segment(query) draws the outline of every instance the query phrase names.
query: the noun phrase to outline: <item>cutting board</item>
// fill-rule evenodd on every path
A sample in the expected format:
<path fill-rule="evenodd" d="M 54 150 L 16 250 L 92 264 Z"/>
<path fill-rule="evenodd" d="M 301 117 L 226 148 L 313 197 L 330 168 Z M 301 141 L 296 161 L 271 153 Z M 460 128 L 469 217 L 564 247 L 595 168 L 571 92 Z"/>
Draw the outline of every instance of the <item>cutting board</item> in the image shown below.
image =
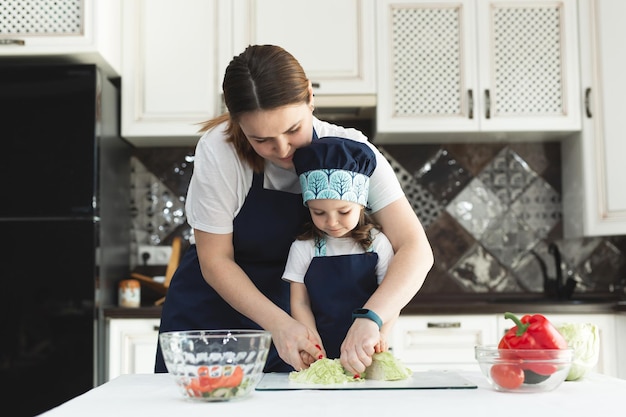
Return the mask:
<path fill-rule="evenodd" d="M 448 371 L 436 371 L 424 371 L 414 372 L 411 377 L 404 380 L 395 381 L 366 380 L 359 382 L 348 382 L 340 384 L 308 384 L 289 381 L 289 373 L 265 373 L 255 390 L 262 391 L 297 390 L 313 389 L 316 390 L 364 390 L 397 389 L 474 389 L 478 387 L 475 384 L 454 372 Z"/>

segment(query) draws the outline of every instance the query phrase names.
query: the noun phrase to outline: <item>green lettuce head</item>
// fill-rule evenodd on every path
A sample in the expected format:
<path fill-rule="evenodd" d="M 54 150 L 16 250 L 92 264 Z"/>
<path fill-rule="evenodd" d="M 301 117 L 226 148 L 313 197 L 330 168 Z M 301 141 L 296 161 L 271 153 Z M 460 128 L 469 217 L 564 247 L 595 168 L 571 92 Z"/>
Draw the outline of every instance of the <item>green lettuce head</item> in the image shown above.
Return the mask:
<path fill-rule="evenodd" d="M 566 380 L 571 381 L 580 379 L 593 369 L 597 363 L 599 358 L 599 332 L 596 325 L 589 323 L 564 323 L 557 326 L 558 330 L 568 342 L 568 346 L 574 350 L 572 365 Z"/>

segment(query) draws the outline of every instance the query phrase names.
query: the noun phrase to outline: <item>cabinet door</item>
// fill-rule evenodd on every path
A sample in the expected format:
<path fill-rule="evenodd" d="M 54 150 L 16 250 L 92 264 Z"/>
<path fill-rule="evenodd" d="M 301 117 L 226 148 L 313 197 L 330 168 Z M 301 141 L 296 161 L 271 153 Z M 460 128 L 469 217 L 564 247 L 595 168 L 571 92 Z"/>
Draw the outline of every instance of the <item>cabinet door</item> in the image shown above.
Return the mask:
<path fill-rule="evenodd" d="M 385 140 L 384 133 L 391 132 L 477 131 L 479 127 L 475 106 L 476 78 L 475 8 L 473 1 L 444 0 L 440 1 L 384 0 L 377 3 L 378 42 L 377 73 L 378 81 L 377 130 L 382 133 L 375 139 L 381 142 Z"/>
<path fill-rule="evenodd" d="M 122 119 L 122 136 L 137 146 L 157 146 L 161 145 L 184 146 L 195 145 L 199 137 L 198 124 L 217 115 L 221 109 L 220 89 L 223 68 L 218 68 L 218 59 L 220 52 L 218 38 L 228 46 L 229 38 L 227 33 L 220 34 L 229 18 L 229 7 L 218 7 L 220 0 L 188 0 L 176 3 L 166 0 L 125 0 L 123 4 L 123 14 Z"/>
<path fill-rule="evenodd" d="M 624 50 L 623 40 L 626 36 L 626 26 L 622 18 L 626 13 L 626 2 L 607 0 L 579 0 L 582 87 L 580 91 L 581 100 L 584 104 L 582 133 L 562 143 L 563 188 L 563 220 L 565 237 L 626 235 L 626 195 L 623 184 L 626 177 L 626 165 L 623 160 L 626 153 L 626 134 L 623 127 L 623 101 L 626 96 L 626 55 L 619 52 Z"/>
<path fill-rule="evenodd" d="M 147 373 L 154 373 L 154 368 L 158 335 L 159 319 L 108 319 L 107 325 L 108 345 L 108 381 L 122 374 Z"/>
<path fill-rule="evenodd" d="M 501 0 L 477 0 L 478 58 L 478 69 L 480 89 L 477 93 L 482 131 L 580 131 L 580 120 L 577 6 L 576 2 L 558 0 L 537 2 Z"/>
<path fill-rule="evenodd" d="M 120 19 L 120 0 L 95 1 L 91 0 L 59 0 L 52 2 L 34 2 L 35 8 L 30 2 L 15 0 L 2 1 L 0 9 L 0 56 L 13 56 L 17 57 L 32 56 L 69 56 L 80 62 L 98 63 L 109 76 L 119 76 L 121 64 L 120 51 L 121 36 Z"/>
<path fill-rule="evenodd" d="M 421 371 L 434 369 L 445 370 L 479 370 L 474 354 L 474 347 L 478 345 L 497 344 L 497 319 L 492 315 L 483 315 L 461 316 L 450 315 L 430 316 L 412 316 L 400 316 L 393 330 L 390 345 L 395 356 L 414 371 Z"/>
<path fill-rule="evenodd" d="M 421 140 L 414 135 L 398 135 L 392 133 L 465 132 L 553 132 L 580 130 L 580 112 L 577 89 L 579 83 L 576 8 L 576 2 L 548 1 L 539 2 L 492 0 L 431 1 L 425 0 L 383 0 L 378 7 L 378 73 L 377 141 L 381 143 L 401 142 Z M 424 136 L 424 141 L 437 141 L 437 136 Z M 492 135 L 498 140 L 502 135 Z M 439 141 L 450 139 L 444 136 Z"/>
<path fill-rule="evenodd" d="M 372 94 L 376 93 L 375 62 L 375 9 L 373 0 L 317 0 L 313 2 L 306 0 L 234 0 L 233 5 L 233 48 L 231 56 L 239 54 L 250 44 L 275 44 L 284 48 L 296 57 L 313 83 L 316 95 L 354 94 L 359 95 Z"/>
<path fill-rule="evenodd" d="M 612 376 L 617 376 L 617 353 L 615 316 L 611 314 L 590 314 L 586 315 L 568 314 L 544 314 L 556 327 L 562 323 L 593 323 L 598 327 L 600 340 L 600 351 L 598 363 L 594 369 L 597 372 Z M 501 337 L 509 329 L 515 325 L 511 320 L 506 319 L 502 316 L 498 316 L 498 332 Z M 518 317 L 522 317 L 525 313 L 515 313 Z"/>

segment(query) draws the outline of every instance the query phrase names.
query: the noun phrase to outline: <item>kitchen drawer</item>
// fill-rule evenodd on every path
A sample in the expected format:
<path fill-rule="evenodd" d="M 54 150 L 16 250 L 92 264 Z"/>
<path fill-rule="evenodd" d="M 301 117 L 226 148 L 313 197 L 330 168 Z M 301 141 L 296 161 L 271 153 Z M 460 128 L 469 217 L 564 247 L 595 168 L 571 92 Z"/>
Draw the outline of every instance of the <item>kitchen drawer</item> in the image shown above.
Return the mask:
<path fill-rule="evenodd" d="M 448 315 L 426 316 L 400 316 L 393 330 L 390 345 L 395 356 L 409 367 L 415 371 L 435 369 L 446 370 L 477 370 L 478 366 L 474 357 L 474 349 L 476 345 L 497 343 L 497 321 L 495 315 L 470 315 L 466 316 Z"/>

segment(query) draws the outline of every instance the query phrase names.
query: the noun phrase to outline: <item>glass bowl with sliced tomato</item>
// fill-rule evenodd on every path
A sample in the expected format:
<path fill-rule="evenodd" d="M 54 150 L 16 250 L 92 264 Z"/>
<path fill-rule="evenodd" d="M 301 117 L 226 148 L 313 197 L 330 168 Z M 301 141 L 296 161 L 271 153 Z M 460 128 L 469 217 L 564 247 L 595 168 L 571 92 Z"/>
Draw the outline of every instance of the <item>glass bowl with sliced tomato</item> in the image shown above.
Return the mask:
<path fill-rule="evenodd" d="M 169 374 L 173 377 L 183 396 L 191 400 L 204 401 L 228 401 L 245 397 L 251 393 L 261 379 L 271 344 L 271 334 L 265 330 L 201 330 L 164 332 L 159 335 L 160 345 Z"/>
<path fill-rule="evenodd" d="M 475 357 L 482 372 L 492 387 L 498 391 L 527 393 L 552 391 L 561 385 L 565 380 L 572 365 L 573 349 L 569 348 L 557 349 L 504 349 L 494 346 L 475 346 Z"/>

